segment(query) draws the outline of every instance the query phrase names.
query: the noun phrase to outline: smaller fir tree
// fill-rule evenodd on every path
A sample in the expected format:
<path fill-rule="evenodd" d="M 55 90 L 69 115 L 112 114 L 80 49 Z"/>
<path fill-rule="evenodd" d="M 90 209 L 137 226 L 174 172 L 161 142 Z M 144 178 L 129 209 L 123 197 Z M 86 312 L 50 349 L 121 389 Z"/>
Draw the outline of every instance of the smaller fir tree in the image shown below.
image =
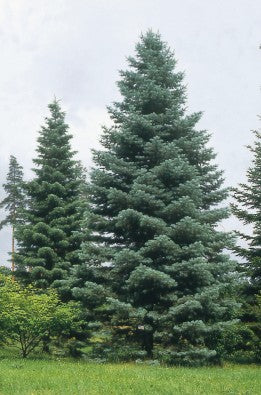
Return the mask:
<path fill-rule="evenodd" d="M 9 224 L 12 228 L 12 272 L 15 268 L 14 253 L 15 255 L 15 230 L 17 226 L 22 220 L 22 210 L 25 205 L 25 197 L 23 177 L 23 171 L 22 167 L 18 162 L 16 158 L 11 154 L 9 164 L 9 170 L 7 176 L 6 183 L 3 184 L 3 187 L 6 193 L 6 197 L 0 202 L 0 208 L 4 208 L 7 213 L 5 219 L 0 222 L 0 229 Z"/>
<path fill-rule="evenodd" d="M 82 216 L 86 204 L 83 198 L 84 190 L 83 185 L 84 179 L 82 166 L 74 159 L 75 153 L 71 147 L 72 136 L 69 132 L 69 128 L 65 121 L 65 114 L 61 109 L 58 101 L 54 100 L 49 106 L 50 116 L 46 118 L 46 123 L 41 129 L 38 139 L 37 156 L 33 161 L 35 165 L 33 171 L 35 175 L 33 179 L 25 185 L 28 196 L 28 206 L 24 213 L 25 223 L 18 227 L 17 233 L 18 247 L 17 259 L 18 265 L 17 275 L 24 281 L 31 283 L 38 287 L 45 288 L 51 286 L 55 280 L 66 278 L 72 266 L 79 263 L 78 251 L 82 241 Z"/>
<path fill-rule="evenodd" d="M 247 170 L 247 182 L 239 184 L 238 188 L 234 190 L 234 196 L 237 202 L 232 205 L 233 213 L 246 225 L 251 225 L 253 230 L 252 235 L 247 235 L 241 232 L 237 232 L 240 237 L 247 242 L 247 247 L 237 246 L 236 251 L 244 260 L 241 266 L 245 275 L 246 279 L 242 292 L 243 304 L 243 309 L 242 320 L 248 323 L 248 325 L 259 339 L 261 334 L 260 317 L 260 299 L 258 300 L 258 295 L 261 289 L 261 135 L 260 131 L 254 131 L 256 139 L 254 143 L 253 147 L 249 146 L 248 147 L 254 156 L 251 167 Z"/>

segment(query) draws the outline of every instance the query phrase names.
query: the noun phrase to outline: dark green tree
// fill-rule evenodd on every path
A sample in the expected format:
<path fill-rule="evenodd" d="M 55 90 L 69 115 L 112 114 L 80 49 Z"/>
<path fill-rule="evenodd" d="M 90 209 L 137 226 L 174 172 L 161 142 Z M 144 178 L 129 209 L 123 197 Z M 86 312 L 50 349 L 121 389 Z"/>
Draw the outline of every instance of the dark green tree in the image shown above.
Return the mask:
<path fill-rule="evenodd" d="M 251 167 L 247 170 L 247 182 L 239 184 L 238 188 L 234 190 L 234 196 L 236 203 L 232 204 L 232 212 L 242 221 L 244 225 L 250 225 L 252 228 L 252 234 L 245 234 L 241 232 L 236 232 L 245 242 L 247 246 L 237 246 L 236 251 L 243 260 L 240 266 L 240 270 L 244 273 L 245 280 L 242 290 L 242 298 L 243 304 L 241 321 L 248 323 L 248 327 L 252 329 L 259 341 L 256 345 L 256 350 L 260 349 L 261 328 L 260 319 L 261 313 L 260 309 L 261 273 L 261 132 L 255 131 L 255 141 L 253 147 L 248 147 L 253 155 L 253 159 Z M 260 350 L 257 354 L 259 355 L 258 359 L 261 360 Z"/>
<path fill-rule="evenodd" d="M 198 364 L 217 359 L 216 342 L 223 327 L 231 323 L 237 305 L 232 299 L 234 265 L 223 250 L 231 245 L 231 236 L 215 228 L 219 222 L 228 216 L 228 210 L 219 206 L 227 194 L 227 190 L 221 188 L 223 180 L 222 173 L 212 161 L 216 156 L 208 146 L 209 136 L 206 132 L 194 129 L 202 114 L 185 115 L 186 99 L 182 73 L 175 71 L 176 62 L 172 53 L 159 35 L 149 31 L 136 46 L 136 56 L 128 58 L 130 69 L 121 72 L 121 79 L 118 85 L 123 99 L 108 109 L 114 125 L 110 128 L 105 128 L 102 140 L 104 150 L 94 152 L 95 167 L 91 173 L 90 196 L 90 212 L 88 216 L 89 236 L 82 250 L 83 263 L 70 280 L 72 294 L 87 306 L 95 299 L 93 295 L 99 290 L 100 313 L 106 307 L 109 315 L 103 329 L 107 334 L 110 329 L 111 337 L 105 344 L 107 350 L 114 344 L 119 355 L 124 349 L 137 350 L 137 354 L 160 359 L 171 363 Z M 105 304 L 106 291 L 111 295 Z M 132 358 L 136 353 L 130 351 Z"/>
<path fill-rule="evenodd" d="M 0 222 L 0 229 L 7 225 L 11 226 L 12 230 L 12 248 L 11 257 L 12 271 L 16 270 L 15 269 L 14 252 L 15 254 L 15 230 L 17 226 L 22 220 L 21 212 L 25 205 L 25 195 L 23 177 L 23 171 L 22 166 L 20 166 L 15 157 L 11 154 L 9 164 L 9 169 L 6 181 L 3 185 L 4 191 L 5 189 L 6 196 L 0 203 L 0 208 L 4 208 L 7 213 L 5 219 Z"/>
<path fill-rule="evenodd" d="M 51 115 L 46 120 L 46 124 L 42 128 L 38 137 L 37 158 L 33 160 L 36 167 L 33 169 L 35 176 L 26 186 L 28 198 L 28 206 L 24 212 L 25 223 L 18 227 L 16 234 L 18 243 L 17 261 L 18 265 L 17 275 L 27 281 L 44 288 L 50 286 L 57 279 L 65 278 L 73 265 L 79 264 L 78 252 L 82 239 L 82 214 L 85 204 L 82 197 L 83 193 L 82 182 L 83 184 L 82 168 L 74 158 L 75 153 L 71 148 L 70 142 L 72 137 L 68 130 L 68 126 L 65 122 L 65 113 L 61 111 L 58 101 L 54 100 L 49 106 Z"/>

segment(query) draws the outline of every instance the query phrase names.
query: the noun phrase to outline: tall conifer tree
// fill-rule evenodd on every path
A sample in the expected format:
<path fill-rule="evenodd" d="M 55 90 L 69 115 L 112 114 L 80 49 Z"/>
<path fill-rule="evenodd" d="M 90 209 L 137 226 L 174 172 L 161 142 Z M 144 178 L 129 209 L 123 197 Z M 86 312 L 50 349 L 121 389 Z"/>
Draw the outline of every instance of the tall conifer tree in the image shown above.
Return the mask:
<path fill-rule="evenodd" d="M 89 226 L 90 230 L 89 240 L 82 249 L 82 258 L 86 261 L 77 270 L 70 282 L 73 295 L 87 306 L 91 303 L 94 290 L 100 289 L 99 296 L 104 296 L 99 273 L 106 273 L 105 289 L 109 283 L 111 298 L 107 300 L 110 318 L 106 325 L 110 328 L 120 353 L 126 345 L 142 350 L 149 357 L 160 358 L 171 363 L 206 363 L 217 358 L 216 340 L 223 326 L 229 324 L 233 317 L 236 305 L 230 296 L 233 288 L 233 264 L 223 250 L 231 244 L 230 234 L 216 230 L 217 223 L 228 216 L 228 210 L 219 206 L 228 193 L 222 187 L 222 173 L 212 161 L 216 156 L 207 145 L 210 136 L 204 131 L 195 130 L 195 126 L 201 116 L 200 112 L 188 115 L 184 112 L 186 99 L 182 73 L 175 71 L 176 62 L 172 53 L 159 35 L 149 31 L 136 46 L 136 56 L 128 58 L 130 69 L 121 72 L 121 80 L 118 84 L 123 100 L 114 104 L 109 111 L 114 126 L 105 130 L 102 138 L 103 150 L 94 152 L 95 167 L 91 173 Z"/>
<path fill-rule="evenodd" d="M 6 197 L 0 202 L 0 208 L 4 208 L 8 215 L 0 223 L 0 229 L 6 225 L 10 225 L 12 229 L 12 248 L 11 257 L 12 271 L 16 270 L 15 269 L 14 252 L 15 254 L 15 230 L 17 226 L 22 220 L 22 210 L 25 205 L 25 198 L 23 176 L 23 171 L 22 167 L 18 162 L 16 158 L 11 154 L 9 164 L 9 170 L 7 176 L 6 183 L 2 184 L 6 193 Z"/>
<path fill-rule="evenodd" d="M 260 131 L 255 131 L 255 141 L 253 147 L 248 147 L 253 155 L 253 159 L 251 167 L 247 170 L 247 182 L 240 184 L 238 188 L 234 190 L 234 196 L 237 202 L 232 205 L 233 213 L 246 225 L 252 225 L 252 234 L 245 234 L 241 232 L 237 232 L 242 239 L 246 241 L 247 247 L 237 246 L 236 251 L 243 259 L 241 266 L 245 275 L 246 281 L 242 289 L 243 311 L 242 320 L 248 323 L 251 328 L 259 339 L 259 348 L 258 357 L 260 362 L 260 350 L 261 328 L 260 321 L 261 313 L 260 309 L 261 273 L 261 135 Z"/>
<path fill-rule="evenodd" d="M 28 197 L 28 207 L 24 212 L 26 223 L 18 227 L 17 231 L 18 249 L 17 258 L 18 266 L 17 275 L 42 288 L 49 286 L 57 279 L 65 278 L 72 265 L 79 263 L 78 252 L 82 239 L 81 227 L 83 206 L 81 166 L 74 158 L 75 153 L 71 148 L 70 142 L 72 137 L 68 130 L 68 126 L 65 122 L 65 113 L 61 111 L 58 101 L 54 100 L 49 106 L 51 115 L 46 120 L 46 124 L 42 128 L 38 138 L 37 157 L 33 161 L 36 166 L 33 170 L 35 175 L 32 181 L 28 182 L 26 186 Z"/>

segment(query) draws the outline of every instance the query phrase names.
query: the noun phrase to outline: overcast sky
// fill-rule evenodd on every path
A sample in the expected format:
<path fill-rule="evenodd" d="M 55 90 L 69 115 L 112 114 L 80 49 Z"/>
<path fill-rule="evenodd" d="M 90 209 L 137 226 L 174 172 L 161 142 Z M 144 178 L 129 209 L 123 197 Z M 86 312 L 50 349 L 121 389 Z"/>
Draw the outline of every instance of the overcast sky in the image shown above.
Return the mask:
<path fill-rule="evenodd" d="M 37 133 L 47 113 L 47 104 L 55 97 L 60 98 L 74 137 L 73 144 L 84 164 L 89 167 L 91 163 L 90 149 L 97 146 L 102 125 L 109 122 L 105 107 L 120 96 L 114 82 L 118 80 L 118 70 L 126 67 L 126 56 L 132 54 L 140 34 L 150 28 L 161 33 L 162 37 L 175 51 L 179 70 L 185 71 L 188 97 L 188 112 L 203 110 L 204 115 L 198 126 L 212 132 L 211 143 L 218 154 L 217 161 L 225 171 L 226 185 L 235 185 L 245 179 L 245 173 L 250 163 L 251 157 L 245 146 L 253 141 L 251 130 L 260 127 L 257 115 L 261 114 L 260 99 L 261 75 L 260 71 L 261 15 L 261 0 L 36 0 L 0 0 L 0 184 L 4 182 L 8 166 L 9 154 L 15 155 L 24 168 L 26 178 L 30 178 Z M 10 248 L 10 229 L 0 231 L 0 265 L 6 263 L 7 253 Z M 239 226 L 237 220 L 231 219 L 223 224 L 224 229 L 229 230 Z M 1 189 L 0 198 L 4 197 Z"/>

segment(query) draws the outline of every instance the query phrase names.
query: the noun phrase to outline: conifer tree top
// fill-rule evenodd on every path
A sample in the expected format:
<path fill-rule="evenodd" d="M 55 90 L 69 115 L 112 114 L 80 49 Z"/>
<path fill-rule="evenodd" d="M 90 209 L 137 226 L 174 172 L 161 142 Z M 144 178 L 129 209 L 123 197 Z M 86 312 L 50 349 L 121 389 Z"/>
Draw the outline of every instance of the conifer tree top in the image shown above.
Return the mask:
<path fill-rule="evenodd" d="M 150 30 L 145 34 L 141 34 L 140 42 L 136 45 L 135 57 L 127 57 L 130 68 L 125 71 L 120 71 L 121 81 L 117 82 L 123 98 L 123 103 L 116 103 L 116 107 L 122 111 L 127 110 L 137 111 L 145 115 L 151 113 L 151 110 L 156 113 L 160 113 L 168 108 L 173 107 L 174 101 L 176 111 L 181 109 L 186 99 L 184 86 L 182 85 L 183 73 L 179 72 L 174 72 L 176 61 L 173 53 L 165 42 L 163 42 L 159 33 L 155 33 Z M 155 101 L 159 101 L 159 107 L 155 106 Z"/>

